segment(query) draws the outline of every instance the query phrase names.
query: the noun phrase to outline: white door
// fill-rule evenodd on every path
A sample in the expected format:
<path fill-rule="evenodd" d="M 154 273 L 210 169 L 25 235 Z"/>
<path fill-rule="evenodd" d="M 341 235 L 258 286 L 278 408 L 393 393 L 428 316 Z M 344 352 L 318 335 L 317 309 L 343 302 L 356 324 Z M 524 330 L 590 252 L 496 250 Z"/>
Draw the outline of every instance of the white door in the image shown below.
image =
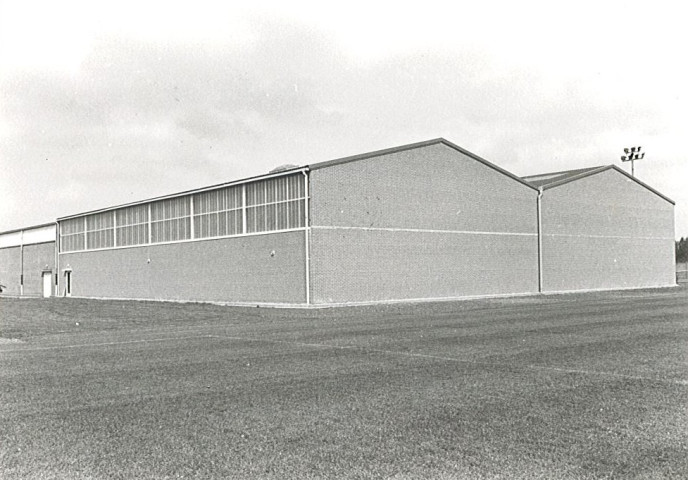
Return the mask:
<path fill-rule="evenodd" d="M 42 276 L 43 282 L 43 297 L 50 297 L 52 294 L 52 272 L 43 272 Z"/>

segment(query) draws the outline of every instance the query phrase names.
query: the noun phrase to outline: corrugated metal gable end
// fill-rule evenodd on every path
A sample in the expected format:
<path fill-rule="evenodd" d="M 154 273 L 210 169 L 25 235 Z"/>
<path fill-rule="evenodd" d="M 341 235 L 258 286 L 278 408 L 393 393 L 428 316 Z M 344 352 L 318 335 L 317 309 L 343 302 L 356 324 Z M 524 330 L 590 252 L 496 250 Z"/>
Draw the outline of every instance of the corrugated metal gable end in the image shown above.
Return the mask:
<path fill-rule="evenodd" d="M 675 206 L 675 201 L 666 196 L 645 183 L 632 176 L 615 165 L 606 165 L 608 166 L 594 167 L 587 169 L 574 170 L 566 172 L 559 172 L 559 174 L 546 174 L 524 177 L 525 182 L 531 179 L 530 184 L 545 190 L 553 188 L 610 170 L 613 170 L 620 173 L 629 179 L 655 194 Z M 558 175 L 552 178 L 550 182 L 542 182 L 535 180 L 538 177 L 542 177 L 547 175 Z"/>
<path fill-rule="evenodd" d="M 532 189 L 537 190 L 533 185 L 514 174 L 451 142 L 443 138 L 437 138 L 431 140 L 375 151 L 308 165 L 308 170 L 315 170 L 377 157 L 402 152 L 408 150 L 427 147 L 433 145 L 442 144 L 451 148 L 474 160 L 475 160 L 496 171 Z"/>

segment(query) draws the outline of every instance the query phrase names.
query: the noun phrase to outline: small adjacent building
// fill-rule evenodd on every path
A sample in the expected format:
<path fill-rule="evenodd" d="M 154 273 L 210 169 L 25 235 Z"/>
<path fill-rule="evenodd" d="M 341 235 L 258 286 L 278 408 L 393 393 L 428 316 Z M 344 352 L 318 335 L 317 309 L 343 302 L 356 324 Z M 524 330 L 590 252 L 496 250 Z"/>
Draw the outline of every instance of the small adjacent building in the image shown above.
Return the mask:
<path fill-rule="evenodd" d="M 56 294 L 56 223 L 49 223 L 0 233 L 0 283 L 4 294 L 24 296 L 39 296 L 48 297 Z"/>
<path fill-rule="evenodd" d="M 523 178 L 540 190 L 541 234 L 541 292 L 552 292 L 616 289 L 675 285 L 675 258 L 674 201 L 615 166 L 610 165 L 527 177 Z"/>

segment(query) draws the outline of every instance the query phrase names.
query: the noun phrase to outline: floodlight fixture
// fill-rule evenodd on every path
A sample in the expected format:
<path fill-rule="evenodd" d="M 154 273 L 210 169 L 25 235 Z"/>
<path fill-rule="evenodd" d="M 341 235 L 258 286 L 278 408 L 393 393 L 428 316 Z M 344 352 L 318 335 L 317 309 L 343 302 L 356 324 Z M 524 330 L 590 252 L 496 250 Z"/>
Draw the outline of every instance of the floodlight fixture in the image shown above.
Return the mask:
<path fill-rule="evenodd" d="M 621 157 L 622 162 L 631 161 L 631 173 L 634 178 L 634 161 L 644 158 L 645 153 L 640 153 L 642 146 L 636 146 L 638 147 L 624 148 L 625 155 Z"/>

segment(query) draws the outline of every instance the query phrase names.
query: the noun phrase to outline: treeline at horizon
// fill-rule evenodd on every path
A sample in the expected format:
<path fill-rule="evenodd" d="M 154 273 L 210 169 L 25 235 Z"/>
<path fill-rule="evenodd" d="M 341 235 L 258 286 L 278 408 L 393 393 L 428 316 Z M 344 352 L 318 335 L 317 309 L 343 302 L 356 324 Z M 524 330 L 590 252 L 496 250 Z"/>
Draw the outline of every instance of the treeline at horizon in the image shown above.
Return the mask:
<path fill-rule="evenodd" d="M 683 238 L 683 236 L 680 240 L 676 241 L 676 263 L 688 263 L 688 238 Z"/>

